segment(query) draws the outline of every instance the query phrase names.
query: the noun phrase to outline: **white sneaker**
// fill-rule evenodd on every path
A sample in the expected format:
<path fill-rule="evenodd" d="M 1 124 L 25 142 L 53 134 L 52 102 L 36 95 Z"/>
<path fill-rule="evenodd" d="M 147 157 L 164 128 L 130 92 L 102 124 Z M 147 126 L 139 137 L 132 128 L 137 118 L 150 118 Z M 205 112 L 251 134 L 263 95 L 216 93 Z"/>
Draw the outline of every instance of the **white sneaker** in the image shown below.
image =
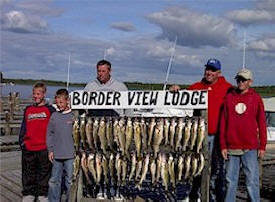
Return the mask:
<path fill-rule="evenodd" d="M 27 196 L 23 196 L 22 201 L 23 202 L 33 202 L 35 200 L 35 196 L 31 195 L 25 195 Z"/>
<path fill-rule="evenodd" d="M 48 202 L 48 198 L 45 196 L 38 196 L 38 202 Z"/>

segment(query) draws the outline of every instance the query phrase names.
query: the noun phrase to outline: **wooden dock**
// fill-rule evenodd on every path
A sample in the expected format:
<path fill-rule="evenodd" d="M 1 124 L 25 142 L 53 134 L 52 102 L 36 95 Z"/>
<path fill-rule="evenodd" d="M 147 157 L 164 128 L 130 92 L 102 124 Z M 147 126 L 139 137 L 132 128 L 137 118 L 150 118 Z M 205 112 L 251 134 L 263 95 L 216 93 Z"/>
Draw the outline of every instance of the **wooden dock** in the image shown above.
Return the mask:
<path fill-rule="evenodd" d="M 1 173 L 0 174 L 0 202 L 8 202 L 21 201 L 22 196 L 21 191 L 22 191 L 21 174 L 21 151 L 18 151 L 19 147 L 17 143 L 18 139 L 18 136 L 2 136 L 0 139 L 0 146 L 1 148 L 6 145 L 17 145 L 16 149 L 9 150 L 9 152 L 0 152 Z M 266 157 L 263 162 L 263 186 L 262 190 L 261 201 L 266 202 L 271 201 L 271 194 L 275 192 L 275 148 L 267 150 Z M 247 201 L 247 194 L 242 183 L 241 185 L 240 183 L 237 197 L 237 201 Z M 93 199 L 83 198 L 84 201 L 97 201 Z"/>

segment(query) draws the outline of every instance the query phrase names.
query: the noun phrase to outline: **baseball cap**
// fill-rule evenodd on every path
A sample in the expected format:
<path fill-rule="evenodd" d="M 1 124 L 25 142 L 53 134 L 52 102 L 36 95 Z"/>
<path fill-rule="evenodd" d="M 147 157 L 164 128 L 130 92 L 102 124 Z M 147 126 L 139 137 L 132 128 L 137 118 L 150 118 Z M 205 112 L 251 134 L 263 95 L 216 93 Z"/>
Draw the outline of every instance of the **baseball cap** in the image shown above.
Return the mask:
<path fill-rule="evenodd" d="M 204 66 L 207 67 L 211 67 L 217 70 L 221 70 L 221 64 L 219 60 L 212 58 L 208 60 L 206 65 Z"/>
<path fill-rule="evenodd" d="M 244 68 L 239 71 L 238 72 L 236 76 L 235 75 L 235 79 L 239 77 L 243 77 L 245 79 L 249 80 L 253 80 L 253 73 L 248 69 Z"/>

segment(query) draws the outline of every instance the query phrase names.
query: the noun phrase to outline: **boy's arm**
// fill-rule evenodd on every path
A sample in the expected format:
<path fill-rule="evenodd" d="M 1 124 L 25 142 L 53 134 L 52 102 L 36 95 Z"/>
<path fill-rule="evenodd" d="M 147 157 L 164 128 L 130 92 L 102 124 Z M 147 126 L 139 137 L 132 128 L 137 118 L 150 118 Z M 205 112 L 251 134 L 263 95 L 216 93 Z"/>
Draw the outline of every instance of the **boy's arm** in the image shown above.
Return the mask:
<path fill-rule="evenodd" d="M 26 133 L 26 109 L 28 108 L 25 108 L 24 113 L 23 119 L 22 121 L 20 130 L 19 135 L 19 143 L 21 150 L 25 149 L 24 141 L 24 137 Z"/>
<path fill-rule="evenodd" d="M 46 141 L 48 152 L 53 152 L 54 142 L 54 116 L 51 116 L 47 127 L 47 132 Z"/>

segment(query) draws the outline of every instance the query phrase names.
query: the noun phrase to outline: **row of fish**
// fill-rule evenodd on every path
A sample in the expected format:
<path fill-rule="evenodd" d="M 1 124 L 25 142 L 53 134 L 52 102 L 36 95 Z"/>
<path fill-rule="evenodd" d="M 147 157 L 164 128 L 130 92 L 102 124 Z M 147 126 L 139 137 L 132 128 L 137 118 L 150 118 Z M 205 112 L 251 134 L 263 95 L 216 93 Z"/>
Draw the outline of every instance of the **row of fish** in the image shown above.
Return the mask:
<path fill-rule="evenodd" d="M 111 153 L 109 157 L 100 153 L 90 153 L 87 155 L 84 151 L 81 157 L 77 155 L 74 162 L 74 177 L 75 179 L 81 166 L 88 185 L 116 185 L 117 187 L 124 186 L 128 183 L 135 183 L 135 188 L 141 189 L 144 181 L 150 181 L 154 185 L 162 185 L 167 191 L 170 186 L 174 191 L 177 183 L 181 183 L 201 174 L 205 164 L 205 160 L 202 153 L 186 152 L 175 157 L 171 154 L 159 153 L 155 159 L 154 155 L 149 153 L 139 158 L 135 153 L 131 153 L 131 160 L 129 161 L 122 157 L 120 153 L 115 154 Z"/>
<path fill-rule="evenodd" d="M 92 152 L 101 151 L 106 155 L 112 152 L 120 151 L 122 156 L 130 157 L 130 151 L 135 150 L 137 157 L 141 157 L 141 151 L 146 152 L 153 152 L 155 157 L 156 157 L 161 147 L 170 148 L 170 151 L 179 152 L 191 150 L 199 153 L 202 148 L 205 135 L 206 126 L 203 118 L 146 118 L 136 118 L 124 117 L 120 118 L 102 117 L 101 118 L 93 117 L 95 118 L 82 116 L 80 119 L 75 119 L 73 126 L 73 134 L 75 146 L 77 150 L 81 147 L 84 150 L 91 150 Z"/>

